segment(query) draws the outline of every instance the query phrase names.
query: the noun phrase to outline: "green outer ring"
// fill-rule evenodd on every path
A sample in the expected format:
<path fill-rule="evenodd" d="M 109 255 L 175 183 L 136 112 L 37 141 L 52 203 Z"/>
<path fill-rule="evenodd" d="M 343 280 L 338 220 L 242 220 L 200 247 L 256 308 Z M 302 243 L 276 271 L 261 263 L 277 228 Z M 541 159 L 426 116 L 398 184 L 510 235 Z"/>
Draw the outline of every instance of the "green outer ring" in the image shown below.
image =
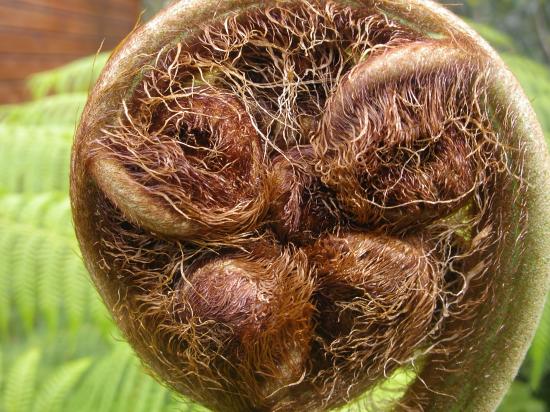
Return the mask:
<path fill-rule="evenodd" d="M 550 212 L 550 155 L 539 123 L 532 107 L 518 82 L 500 57 L 478 34 L 459 18 L 441 6 L 430 1 L 416 0 L 389 1 L 397 11 L 414 14 L 413 20 L 421 19 L 424 12 L 432 18 L 425 23 L 428 30 L 436 30 L 437 25 L 445 24 L 452 35 L 470 38 L 489 55 L 493 63 L 495 86 L 493 92 L 497 101 L 509 108 L 511 115 L 517 119 L 513 129 L 517 140 L 524 145 L 524 172 L 528 186 L 525 200 L 528 211 L 528 220 L 523 245 L 525 251 L 517 268 L 507 267 L 502 275 L 510 278 L 513 290 L 505 292 L 512 299 L 505 301 L 508 305 L 498 311 L 506 327 L 499 331 L 496 338 L 488 333 L 472 345 L 484 348 L 474 368 L 450 382 L 443 382 L 442 388 L 455 399 L 435 394 L 428 410 L 433 411 L 492 411 L 497 408 L 516 375 L 536 331 L 550 287 Z"/>
<path fill-rule="evenodd" d="M 448 34 L 460 37 L 462 41 L 470 40 L 485 51 L 492 59 L 498 86 L 495 98 L 507 104 L 518 119 L 514 126 L 515 135 L 525 146 L 525 175 L 529 185 L 526 198 L 529 218 L 524 241 L 525 252 L 517 269 L 509 268 L 501 275 L 512 278 L 512 289 L 505 294 L 513 297 L 499 313 L 506 316 L 506 327 L 496 336 L 489 334 L 477 338 L 476 345 L 484 349 L 474 368 L 443 384 L 441 389 L 455 398 L 433 394 L 427 410 L 490 411 L 496 409 L 514 378 L 536 330 L 550 285 L 550 159 L 540 126 L 527 98 L 516 80 L 500 58 L 485 41 L 456 16 L 430 0 L 363 0 L 355 3 L 378 7 L 383 11 L 399 16 L 426 31 L 441 32 L 443 26 Z M 148 63 L 159 49 L 190 34 L 185 29 L 199 26 L 205 22 L 233 11 L 240 11 L 254 5 L 272 5 L 276 0 L 261 1 L 253 0 L 183 0 L 175 3 L 148 23 L 134 31 L 114 52 L 90 96 L 75 137 L 81 148 L 73 151 L 71 174 L 71 193 L 74 215 L 82 215 L 79 209 L 82 205 L 77 198 L 78 188 L 89 180 L 78 167 L 78 162 L 90 141 L 96 137 L 109 118 L 106 114 L 116 112 L 120 101 L 128 92 L 128 84 L 134 84 L 143 66 Z M 116 282 L 103 275 L 94 255 L 86 246 L 90 240 L 79 234 L 79 239 L 85 260 L 97 286 L 109 307 L 113 307 L 118 301 Z M 119 325 L 124 313 L 121 309 L 113 314 Z M 132 342 L 138 352 L 148 359 L 138 342 Z M 345 0 L 336 0 L 341 3 L 350 3 Z"/>

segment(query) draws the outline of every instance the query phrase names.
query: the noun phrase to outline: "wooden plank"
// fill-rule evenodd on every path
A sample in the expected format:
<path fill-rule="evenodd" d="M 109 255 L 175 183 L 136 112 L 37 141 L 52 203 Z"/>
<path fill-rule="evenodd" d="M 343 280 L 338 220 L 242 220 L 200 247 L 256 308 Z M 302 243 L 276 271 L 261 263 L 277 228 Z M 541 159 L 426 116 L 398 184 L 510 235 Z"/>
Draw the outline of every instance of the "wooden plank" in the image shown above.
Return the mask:
<path fill-rule="evenodd" d="M 32 6 L 22 7 L 14 2 L 8 1 L 3 1 L 0 5 L 0 16 L 6 16 L 0 19 L 0 28 L 12 28 L 29 30 L 34 31 L 57 32 L 61 32 L 73 34 L 96 35 L 100 30 L 103 35 L 111 36 L 109 35 L 121 36 L 121 28 L 133 26 L 133 19 L 128 19 L 122 20 L 108 16 L 103 16 L 99 19 L 84 15 L 78 14 L 72 14 L 56 10 L 48 9 L 42 9 Z"/>
<path fill-rule="evenodd" d="M 24 81 L 8 81 L 0 80 L 0 104 L 8 104 L 21 102 L 30 99 L 30 93 L 26 89 Z"/>
<path fill-rule="evenodd" d="M 67 55 L 73 56 L 78 55 L 82 56 L 96 52 L 99 48 L 103 39 L 99 36 L 87 36 L 65 35 L 61 33 L 51 33 L 9 30 L 4 29 L 0 29 L 0 38 L 3 40 L 0 43 L 0 53 L 50 54 Z M 114 47 L 121 38 L 105 37 L 103 50 L 107 50 Z"/>
<path fill-rule="evenodd" d="M 140 11 L 140 4 L 139 0 L 19 0 L 20 5 L 34 5 L 52 9 L 66 11 L 75 13 L 92 14 L 97 16 L 104 15 L 108 15 L 120 18 L 131 18 L 136 19 Z"/>
<path fill-rule="evenodd" d="M 55 68 L 72 61 L 81 56 L 79 55 L 48 55 L 0 54 L 0 79 L 5 80 L 22 80 L 27 78 L 30 74 Z"/>
<path fill-rule="evenodd" d="M 0 0 L 0 103 L 17 102 L 29 98 L 24 81 L 30 74 L 60 66 L 77 58 L 95 53 L 104 40 L 102 50 L 112 49 L 133 29 L 137 20 L 141 4 L 139 0 Z"/>

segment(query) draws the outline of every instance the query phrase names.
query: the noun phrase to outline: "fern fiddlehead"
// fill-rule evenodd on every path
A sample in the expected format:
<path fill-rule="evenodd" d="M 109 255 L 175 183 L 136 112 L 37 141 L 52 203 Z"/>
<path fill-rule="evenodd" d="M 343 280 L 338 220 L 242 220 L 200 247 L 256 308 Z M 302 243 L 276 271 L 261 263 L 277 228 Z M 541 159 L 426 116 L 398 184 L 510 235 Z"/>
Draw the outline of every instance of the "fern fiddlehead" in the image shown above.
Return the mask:
<path fill-rule="evenodd" d="M 540 306 L 526 298 L 530 287 L 548 282 L 541 240 L 535 235 L 549 226 L 540 210 L 544 197 L 532 185 L 546 185 L 547 161 L 540 151 L 541 131 L 516 83 L 490 48 L 455 18 L 429 1 L 385 1 L 353 3 L 318 1 L 222 3 L 178 3 L 132 35 L 109 62 L 84 111 L 73 153 L 71 190 L 74 219 L 83 255 L 97 286 L 129 341 L 158 377 L 178 391 L 215 410 L 324 410 L 339 406 L 375 387 L 398 368 L 413 368 L 416 377 L 394 408 L 423 409 L 494 407 L 521 357 L 528 339 L 518 338 L 520 327 L 532 329 Z M 508 317 L 518 303 L 522 314 Z M 507 344 L 507 358 L 497 351 Z M 488 386 L 481 375 L 496 379 Z"/>

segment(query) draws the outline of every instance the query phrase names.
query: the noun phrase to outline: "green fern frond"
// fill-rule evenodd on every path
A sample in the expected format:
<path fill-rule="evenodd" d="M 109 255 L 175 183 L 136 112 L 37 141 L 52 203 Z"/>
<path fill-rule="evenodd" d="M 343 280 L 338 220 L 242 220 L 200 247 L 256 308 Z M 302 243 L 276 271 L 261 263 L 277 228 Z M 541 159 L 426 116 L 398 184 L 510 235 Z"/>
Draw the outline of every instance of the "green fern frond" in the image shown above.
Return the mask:
<path fill-rule="evenodd" d="M 68 396 L 82 375 L 89 367 L 91 363 L 91 359 L 86 358 L 69 362 L 59 367 L 52 373 L 46 377 L 44 383 L 41 387 L 34 401 L 33 412 L 56 412 L 60 411 Z"/>
<path fill-rule="evenodd" d="M 74 232 L 72 226 L 70 207 L 70 202 L 67 195 L 54 192 L 47 192 L 33 195 L 25 194 L 11 194 L 0 196 L 0 219 L 25 224 L 74 239 Z"/>
<path fill-rule="evenodd" d="M 128 365 L 132 358 L 132 353 L 127 344 L 122 343 L 116 345 L 113 351 L 106 356 L 96 361 L 78 389 L 72 397 L 68 406 L 68 410 L 78 410 L 82 412 L 109 411 L 113 410 L 114 398 L 120 387 L 121 381 Z"/>
<path fill-rule="evenodd" d="M 0 178 L 0 191 L 12 193 L 17 192 L 37 193 L 49 191 L 68 192 L 68 174 L 70 159 L 71 141 L 68 135 L 73 135 L 70 127 L 45 128 L 43 132 L 39 126 L 35 128 L 0 125 Z"/>
<path fill-rule="evenodd" d="M 37 293 L 36 270 L 37 266 L 36 253 L 46 242 L 47 237 L 45 233 L 33 233 L 29 231 L 24 227 L 19 227 L 18 234 L 12 247 L 12 251 L 8 257 L 12 262 L 11 266 L 13 269 L 9 275 L 12 281 L 12 293 L 14 304 L 19 318 L 18 327 L 20 324 L 25 332 L 31 333 L 35 327 L 35 323 L 37 310 L 37 304 L 36 297 Z M 6 231 L 7 233 L 15 228 L 9 227 Z"/>
<path fill-rule="evenodd" d="M 0 107 L 0 121 L 7 124 L 36 125 L 52 124 L 72 126 L 74 128 L 78 120 L 87 99 L 87 93 L 72 93 L 70 94 L 62 94 L 49 96 L 44 98 L 26 103 L 13 105 L 8 105 Z"/>
<path fill-rule="evenodd" d="M 3 396 L 3 404 L 5 412 L 26 412 L 31 410 L 34 397 L 37 372 L 41 356 L 40 352 L 37 348 L 32 348 L 16 359 L 9 371 L 7 378 Z"/>
<path fill-rule="evenodd" d="M 90 281 L 86 270 L 80 257 L 75 253 L 66 256 L 65 262 L 58 260 L 58 264 L 65 263 L 58 269 L 62 275 L 60 280 L 64 290 L 63 303 L 64 313 L 67 319 L 69 330 L 75 335 L 86 318 L 86 311 L 90 310 L 90 299 L 99 299 Z"/>
<path fill-rule="evenodd" d="M 50 193 L 50 197 L 55 199 L 51 204 L 44 212 L 42 216 L 42 224 L 45 229 L 71 238 L 71 239 L 75 239 L 75 234 L 72 219 L 70 200 L 66 196 L 58 199 L 54 194 Z"/>
<path fill-rule="evenodd" d="M 166 406 L 167 392 L 166 390 L 161 390 L 160 388 L 156 390 L 156 391 L 151 398 L 148 411 L 151 412 L 162 412 Z M 160 387 L 163 389 L 165 388 Z"/>
<path fill-rule="evenodd" d="M 71 144 L 74 136 L 75 128 L 74 126 L 61 123 L 59 124 L 53 123 L 43 124 L 38 127 L 32 125 L 4 123 L 0 123 L 0 136 L 9 140 L 7 141 L 13 141 L 26 136 L 32 136 L 36 139 L 44 139 L 48 141 L 50 140 L 59 138 Z M 7 106 L 0 106 L 0 107 L 4 108 Z"/>
<path fill-rule="evenodd" d="M 4 286 L 0 292 L 0 329 L 5 337 L 12 323 L 12 331 L 21 329 L 17 324 L 22 323 L 24 332 L 31 333 L 39 321 L 45 321 L 47 328 L 51 333 L 56 332 L 62 318 L 72 332 L 76 333 L 84 322 L 98 322 L 97 326 L 106 336 L 112 331 L 113 327 L 107 313 L 89 279 L 77 249 L 71 221 L 70 208 L 67 197 L 54 194 L 44 194 L 33 196 L 19 195 L 0 196 L 0 224 L 3 228 L 0 232 L 0 284 Z M 16 309 L 14 315 L 12 307 Z"/>
<path fill-rule="evenodd" d="M 124 380 L 125 375 L 133 360 L 133 353 L 127 345 L 121 345 L 120 349 L 116 350 L 112 355 L 112 359 L 107 358 L 110 370 L 109 374 L 104 376 L 104 384 L 99 397 L 97 406 L 97 410 L 104 411 L 112 411 L 116 401 L 116 396 Z M 111 367 L 114 363 L 118 366 L 115 368 Z"/>
<path fill-rule="evenodd" d="M 135 391 L 142 377 L 143 373 L 138 367 L 134 365 L 130 365 L 124 377 L 124 379 L 117 394 L 117 398 L 113 410 L 116 411 L 123 411 L 128 409 L 130 404 L 131 405 L 134 403 L 136 394 Z"/>
<path fill-rule="evenodd" d="M 59 208 L 59 203 L 67 200 L 50 195 L 38 196 L 30 198 L 19 195 L 0 197 L 0 224 L 2 228 L 0 235 L 0 281 L 4 287 L 0 300 L 0 306 L 9 308 L 0 314 L 0 322 L 5 334 L 11 321 L 17 330 L 20 323 L 29 334 L 36 325 L 37 310 L 39 310 L 53 330 L 57 324 L 60 304 L 62 297 L 62 282 L 57 280 L 60 272 L 59 267 L 68 256 L 78 259 L 72 252 L 76 243 L 73 237 L 59 235 L 44 228 L 43 214 L 51 207 Z M 17 317 L 9 313 L 12 306 L 16 309 Z"/>
<path fill-rule="evenodd" d="M 148 412 L 148 408 L 152 397 L 158 389 L 158 385 L 152 380 L 142 380 L 141 385 L 139 388 L 139 392 L 138 397 L 136 401 L 136 407 L 135 412 Z"/>
<path fill-rule="evenodd" d="M 66 410 L 77 410 L 81 412 L 111 411 L 124 412 L 156 412 L 177 410 L 181 412 L 195 410 L 194 406 L 174 409 L 175 404 L 168 389 L 162 386 L 144 372 L 140 363 L 128 344 L 122 342 L 116 344 L 112 352 L 96 361 L 84 377 L 82 383 L 73 394 Z"/>
<path fill-rule="evenodd" d="M 8 232 L 2 231 L 0 234 L 0 337 L 8 336 L 9 326 L 12 318 L 11 297 L 11 279 L 10 275 L 12 268 L 12 262 L 10 258 L 13 243 L 18 236 L 15 232 Z"/>
<path fill-rule="evenodd" d="M 28 80 L 27 85 L 34 99 L 43 97 L 49 94 L 59 94 L 81 92 L 88 92 L 95 82 L 108 59 L 109 53 L 106 52 L 95 55 L 82 58 L 60 67 L 47 71 L 32 75 Z"/>

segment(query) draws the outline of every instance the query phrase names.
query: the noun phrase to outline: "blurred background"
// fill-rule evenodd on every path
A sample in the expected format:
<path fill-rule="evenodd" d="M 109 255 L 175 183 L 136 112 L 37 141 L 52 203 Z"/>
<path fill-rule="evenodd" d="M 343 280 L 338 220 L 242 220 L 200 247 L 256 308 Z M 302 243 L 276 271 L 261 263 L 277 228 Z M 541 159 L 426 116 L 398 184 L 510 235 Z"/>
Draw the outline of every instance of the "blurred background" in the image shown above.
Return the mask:
<path fill-rule="evenodd" d="M 139 23 L 147 20 L 168 1 L 145 0 L 0 0 L 0 412 L 85 411 L 104 412 L 198 411 L 203 409 L 178 399 L 146 374 L 126 343 L 121 338 L 91 284 L 81 261 L 72 226 L 68 196 L 68 170 L 73 133 L 89 90 L 107 59 L 108 53 Z M 465 17 L 500 53 L 519 79 L 532 102 L 549 140 L 550 130 L 550 3 L 546 0 L 467 0 L 461 3 L 444 0 L 449 8 Z M 550 412 L 550 307 L 547 303 L 544 316 L 532 347 L 499 412 Z"/>

